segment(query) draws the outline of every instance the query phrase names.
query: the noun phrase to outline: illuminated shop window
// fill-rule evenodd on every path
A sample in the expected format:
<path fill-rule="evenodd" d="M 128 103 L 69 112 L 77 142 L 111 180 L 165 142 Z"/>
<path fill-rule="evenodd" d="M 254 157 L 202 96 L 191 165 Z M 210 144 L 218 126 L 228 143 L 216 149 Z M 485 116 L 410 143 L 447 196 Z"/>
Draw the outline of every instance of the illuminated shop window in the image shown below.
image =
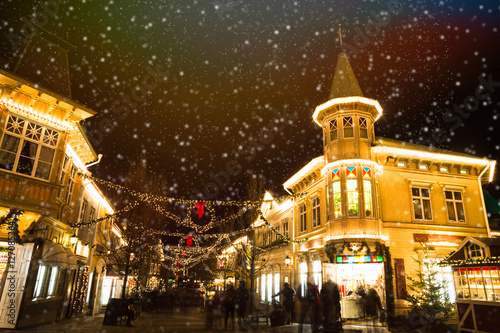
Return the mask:
<path fill-rule="evenodd" d="M 448 298 L 449 296 L 449 301 L 453 303 L 455 302 L 455 289 L 453 283 L 453 277 L 452 268 L 448 266 L 449 267 L 439 267 L 436 263 L 432 264 L 432 261 L 437 262 L 445 258 L 438 259 L 423 259 L 424 262 L 430 264 L 424 264 L 422 267 L 423 272 L 428 272 L 429 267 L 430 268 L 437 273 L 435 276 L 438 284 L 444 287 L 443 293 L 441 299 L 443 301 L 445 301 L 445 293 Z"/>
<path fill-rule="evenodd" d="M 261 284 L 261 300 L 264 301 L 265 301 L 266 297 L 266 292 L 265 294 L 266 288 L 266 276 L 264 273 L 261 278 L 262 283 Z"/>
<path fill-rule="evenodd" d="M 341 193 L 340 171 L 340 169 L 335 169 L 333 170 L 332 171 L 332 184 L 333 194 L 332 196 L 333 200 L 334 218 L 342 218 Z"/>
<path fill-rule="evenodd" d="M 367 119 L 363 117 L 359 117 L 359 124 L 360 134 L 360 138 L 368 139 L 368 138 Z"/>
<path fill-rule="evenodd" d="M 312 224 L 313 228 L 318 226 L 321 224 L 320 213 L 320 199 L 321 198 L 317 197 L 312 200 Z"/>
<path fill-rule="evenodd" d="M 300 288 L 302 295 L 300 296 L 305 297 L 306 293 L 307 278 L 308 272 L 307 262 L 303 261 L 299 263 L 300 284 L 301 288 Z"/>
<path fill-rule="evenodd" d="M 337 132 L 337 120 L 335 119 L 331 121 L 330 122 L 330 142 L 336 141 L 338 137 Z"/>
<path fill-rule="evenodd" d="M 411 187 L 412 194 L 412 198 L 414 214 L 414 218 L 418 220 L 432 220 L 431 204 L 430 197 L 430 193 L 429 188 L 415 187 Z"/>
<path fill-rule="evenodd" d="M 351 117 L 343 117 L 343 122 L 344 138 L 350 138 L 354 137 L 353 122 L 353 118 Z"/>
<path fill-rule="evenodd" d="M 306 205 L 304 204 L 302 204 L 299 209 L 300 209 L 300 230 L 301 232 L 306 231 L 307 227 L 307 220 Z"/>
<path fill-rule="evenodd" d="M 15 116 L 9 115 L 0 147 L 0 168 L 14 172 L 42 179 L 48 180 L 51 172 L 55 151 L 58 141 L 60 135 L 58 131 L 52 130 L 32 122 Z"/>
<path fill-rule="evenodd" d="M 272 286 L 273 277 L 272 273 L 268 273 L 270 274 L 267 274 L 267 300 L 268 302 L 272 302 L 272 290 L 273 284 Z"/>
<path fill-rule="evenodd" d="M 35 285 L 33 297 L 36 298 L 40 298 L 45 296 L 44 293 L 46 289 L 45 287 L 46 285 L 46 278 L 47 266 L 43 265 L 39 267 L 37 278 Z"/>
<path fill-rule="evenodd" d="M 48 291 L 48 296 L 55 296 L 57 291 L 56 288 L 58 281 L 59 273 L 59 269 L 57 266 L 53 266 L 51 269 L 49 282 Z"/>
<path fill-rule="evenodd" d="M 347 196 L 348 212 L 348 216 L 359 216 L 359 204 L 358 206 L 359 201 L 358 184 L 357 176 L 356 167 L 346 167 L 346 180 Z"/>
<path fill-rule="evenodd" d="M 373 198 L 372 188 L 371 177 L 371 169 L 367 167 L 362 167 L 363 175 L 363 186 L 364 196 L 365 216 L 368 217 L 373 217 L 374 215 Z"/>
<path fill-rule="evenodd" d="M 314 260 L 312 265 L 313 267 L 313 274 L 314 284 L 316 284 L 317 285 L 319 290 L 321 290 L 322 284 L 322 268 L 321 261 L 319 260 Z"/>
<path fill-rule="evenodd" d="M 448 213 L 448 217 L 449 221 L 456 222 L 465 222 L 465 215 L 464 210 L 463 199 L 461 191 L 456 191 L 446 190 L 445 195 Z"/>
<path fill-rule="evenodd" d="M 280 290 L 280 275 L 279 273 L 275 273 L 274 278 L 274 294 L 277 294 Z"/>

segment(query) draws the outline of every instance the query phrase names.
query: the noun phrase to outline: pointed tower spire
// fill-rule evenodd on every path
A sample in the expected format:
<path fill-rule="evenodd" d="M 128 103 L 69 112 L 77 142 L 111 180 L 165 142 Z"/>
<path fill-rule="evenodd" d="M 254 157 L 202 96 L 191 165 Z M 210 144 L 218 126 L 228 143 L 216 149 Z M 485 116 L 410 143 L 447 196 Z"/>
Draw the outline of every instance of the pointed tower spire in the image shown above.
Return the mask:
<path fill-rule="evenodd" d="M 344 97 L 360 96 L 363 97 L 363 95 L 354 73 L 345 52 L 341 52 L 339 55 L 333 80 L 329 97 L 329 99 Z"/>

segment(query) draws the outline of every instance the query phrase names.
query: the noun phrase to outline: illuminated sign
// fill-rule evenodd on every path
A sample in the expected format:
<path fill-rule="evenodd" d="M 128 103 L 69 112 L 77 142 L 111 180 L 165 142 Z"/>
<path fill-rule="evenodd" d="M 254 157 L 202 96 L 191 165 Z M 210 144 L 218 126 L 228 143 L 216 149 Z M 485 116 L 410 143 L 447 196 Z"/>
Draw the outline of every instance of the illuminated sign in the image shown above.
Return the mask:
<path fill-rule="evenodd" d="M 381 263 L 384 261 L 382 256 L 350 256 L 342 255 L 340 256 L 336 256 L 336 258 L 335 262 L 338 264 L 346 264 L 365 263 Z"/>

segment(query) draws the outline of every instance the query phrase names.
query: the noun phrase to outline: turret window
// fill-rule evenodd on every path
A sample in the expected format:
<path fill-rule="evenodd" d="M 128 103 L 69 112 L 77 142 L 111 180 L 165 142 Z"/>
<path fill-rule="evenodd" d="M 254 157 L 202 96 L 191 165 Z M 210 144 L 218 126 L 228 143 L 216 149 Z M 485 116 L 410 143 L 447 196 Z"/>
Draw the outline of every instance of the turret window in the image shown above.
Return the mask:
<path fill-rule="evenodd" d="M 331 121 L 330 122 L 330 142 L 337 140 L 337 120 L 335 119 Z"/>
<path fill-rule="evenodd" d="M 354 137 L 353 120 L 353 118 L 351 117 L 343 117 L 343 122 L 344 138 L 350 138 Z"/>
<path fill-rule="evenodd" d="M 367 119 L 363 117 L 359 117 L 359 124 L 360 134 L 360 138 L 368 139 L 368 132 L 367 123 Z"/>
<path fill-rule="evenodd" d="M 363 175 L 363 185 L 364 199 L 365 213 L 365 217 L 372 217 L 374 216 L 372 188 L 371 179 L 371 169 L 368 167 L 362 167 Z"/>
<path fill-rule="evenodd" d="M 358 187 L 357 172 L 356 174 L 357 167 L 346 167 L 346 175 L 347 181 L 346 179 L 347 194 L 348 212 L 348 216 L 359 216 L 359 198 Z"/>

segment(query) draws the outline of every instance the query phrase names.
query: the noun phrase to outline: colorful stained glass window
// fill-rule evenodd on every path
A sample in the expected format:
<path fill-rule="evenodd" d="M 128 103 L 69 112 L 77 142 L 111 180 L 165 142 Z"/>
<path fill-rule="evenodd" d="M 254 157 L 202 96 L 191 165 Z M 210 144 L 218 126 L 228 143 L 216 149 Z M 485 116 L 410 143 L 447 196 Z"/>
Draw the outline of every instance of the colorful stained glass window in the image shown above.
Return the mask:
<path fill-rule="evenodd" d="M 347 167 L 346 170 L 346 177 L 349 178 L 356 178 L 356 169 L 358 169 L 354 166 L 352 167 Z"/>
<path fill-rule="evenodd" d="M 364 167 L 362 168 L 363 174 L 363 178 L 366 179 L 371 179 L 371 169 L 368 167 Z"/>
<path fill-rule="evenodd" d="M 332 181 L 339 180 L 340 178 L 340 169 L 333 169 L 332 172 Z"/>

